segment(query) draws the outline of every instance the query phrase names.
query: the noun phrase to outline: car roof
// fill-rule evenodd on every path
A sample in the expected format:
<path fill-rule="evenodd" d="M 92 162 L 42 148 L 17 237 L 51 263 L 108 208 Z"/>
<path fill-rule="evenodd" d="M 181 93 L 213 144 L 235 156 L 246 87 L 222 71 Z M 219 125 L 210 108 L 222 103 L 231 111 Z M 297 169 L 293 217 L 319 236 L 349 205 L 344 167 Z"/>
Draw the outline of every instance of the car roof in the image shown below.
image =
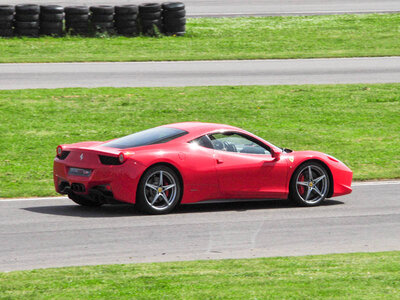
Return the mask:
<path fill-rule="evenodd" d="M 180 123 L 175 123 L 171 124 L 163 125 L 163 127 L 171 127 L 180 129 L 184 130 L 188 132 L 192 135 L 199 135 L 207 133 L 212 131 L 219 130 L 229 130 L 240 131 L 242 132 L 243 130 L 237 127 L 232 126 L 228 125 L 215 123 L 195 122 L 182 122 Z"/>

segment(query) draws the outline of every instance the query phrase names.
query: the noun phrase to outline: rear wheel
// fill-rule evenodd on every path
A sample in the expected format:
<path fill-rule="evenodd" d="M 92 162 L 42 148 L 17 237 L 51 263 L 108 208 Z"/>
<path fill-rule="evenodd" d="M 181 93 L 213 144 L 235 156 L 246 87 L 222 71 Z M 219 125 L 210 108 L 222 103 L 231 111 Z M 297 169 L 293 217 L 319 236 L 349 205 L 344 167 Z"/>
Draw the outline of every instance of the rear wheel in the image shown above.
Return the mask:
<path fill-rule="evenodd" d="M 180 201 L 182 194 L 182 189 L 180 181 L 175 171 L 166 166 L 155 166 L 150 168 L 145 172 L 140 181 L 137 192 L 136 205 L 138 209 L 144 212 L 152 214 L 165 214 L 171 212 Z"/>
<path fill-rule="evenodd" d="M 324 201 L 329 191 L 329 177 L 327 171 L 324 166 L 323 166 L 317 162 L 306 162 L 297 169 L 293 175 L 290 185 L 290 199 L 299 205 L 304 206 L 314 206 L 319 205 L 323 201 Z"/>
<path fill-rule="evenodd" d="M 68 195 L 69 198 L 76 203 L 82 206 L 95 207 L 101 206 L 104 203 L 102 203 L 92 200 L 89 198 L 85 196 L 76 194 L 72 192 L 71 191 Z"/>

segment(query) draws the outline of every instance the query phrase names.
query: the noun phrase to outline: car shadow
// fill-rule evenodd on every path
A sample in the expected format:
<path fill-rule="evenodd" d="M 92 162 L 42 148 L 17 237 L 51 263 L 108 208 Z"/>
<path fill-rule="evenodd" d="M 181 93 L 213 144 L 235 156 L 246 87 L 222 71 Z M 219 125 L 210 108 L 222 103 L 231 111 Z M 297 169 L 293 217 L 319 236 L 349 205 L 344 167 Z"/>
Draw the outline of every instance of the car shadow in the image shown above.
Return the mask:
<path fill-rule="evenodd" d="M 107 205 L 99 207 L 85 207 L 74 204 L 69 205 L 45 206 L 27 207 L 22 209 L 31 212 L 52 215 L 89 218 L 102 218 L 117 217 L 130 216 L 141 215 L 141 213 L 136 211 L 133 205 L 129 205 L 123 204 L 119 205 Z"/>
<path fill-rule="evenodd" d="M 227 211 L 243 211 L 263 209 L 277 209 L 294 208 L 298 207 L 288 200 L 242 200 L 233 202 L 209 203 L 201 203 L 187 204 L 181 205 L 172 213 L 193 213 L 204 212 Z M 328 206 L 344 204 L 344 202 L 328 199 L 323 202 L 320 206 Z"/>
<path fill-rule="evenodd" d="M 134 205 L 125 204 L 107 205 L 99 207 L 85 207 L 73 204 L 69 205 L 43 206 L 20 208 L 31 212 L 44 214 L 76 217 L 89 218 L 104 218 L 130 216 L 145 216 L 147 215 L 135 210 Z M 297 207 L 287 200 L 256 200 L 240 200 L 242 201 L 231 202 L 205 203 L 187 204 L 181 205 L 174 210 L 171 214 L 201 213 L 231 211 L 242 211 L 268 209 L 283 209 Z M 344 202 L 328 199 L 323 202 L 320 206 L 331 206 L 344 204 Z"/>

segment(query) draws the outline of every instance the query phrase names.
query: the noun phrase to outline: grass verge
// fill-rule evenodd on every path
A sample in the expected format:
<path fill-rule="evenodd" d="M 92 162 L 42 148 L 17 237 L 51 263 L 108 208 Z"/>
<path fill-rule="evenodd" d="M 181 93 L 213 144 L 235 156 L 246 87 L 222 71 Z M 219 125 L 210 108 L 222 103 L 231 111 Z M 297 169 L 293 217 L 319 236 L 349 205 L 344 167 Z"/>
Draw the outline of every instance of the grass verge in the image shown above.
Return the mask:
<path fill-rule="evenodd" d="M 187 35 L 183 37 L 169 37 L 151 38 L 147 37 L 127 38 L 122 37 L 102 38 L 84 38 L 76 37 L 54 38 L 22 38 L 0 39 L 0 62 L 61 62 L 112 61 L 197 60 L 288 58 L 334 57 L 375 56 L 387 56 L 400 55 L 400 14 L 364 14 L 360 15 L 336 15 L 314 16 L 278 17 L 207 18 L 189 19 L 187 26 Z"/>
<path fill-rule="evenodd" d="M 228 260 L 217 260 L 182 262 L 74 267 L 0 273 L 0 299 L 113 299 L 317 299 L 400 299 L 400 252 L 382 252 L 380 253 L 363 253 L 292 257 Z"/>
<path fill-rule="evenodd" d="M 400 130 L 400 84 L 364 84 L 356 85 L 252 86 L 194 87 L 164 88 L 126 88 L 6 90 L 0 92 L 0 197 L 37 196 L 46 196 L 55 194 L 52 184 L 52 162 L 57 144 L 91 140 L 107 140 L 159 125 L 182 121 L 197 121 L 226 123 L 247 129 L 277 145 L 298 150 L 317 150 L 333 155 L 343 161 L 353 170 L 355 179 L 400 178 L 399 134 Z"/>

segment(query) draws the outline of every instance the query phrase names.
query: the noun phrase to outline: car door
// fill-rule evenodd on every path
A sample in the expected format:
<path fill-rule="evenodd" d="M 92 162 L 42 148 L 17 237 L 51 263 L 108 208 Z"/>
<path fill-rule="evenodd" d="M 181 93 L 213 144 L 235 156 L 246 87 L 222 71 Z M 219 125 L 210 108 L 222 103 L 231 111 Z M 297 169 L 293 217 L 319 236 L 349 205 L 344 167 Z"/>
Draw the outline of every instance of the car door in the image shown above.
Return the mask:
<path fill-rule="evenodd" d="M 187 149 L 183 158 L 185 167 L 181 168 L 181 172 L 183 173 L 185 180 L 185 196 L 184 203 L 195 202 L 203 200 L 207 200 L 220 198 L 220 192 L 216 170 L 216 163 L 214 155 L 215 152 L 209 139 L 207 136 L 202 136 L 192 141 L 186 145 Z"/>
<path fill-rule="evenodd" d="M 216 167 L 218 180 L 221 193 L 224 197 L 235 198 L 280 198 L 284 196 L 287 169 L 287 165 L 286 160 L 277 160 L 273 157 L 269 147 L 256 139 L 242 133 L 234 132 L 222 132 L 208 135 L 211 141 L 215 150 Z"/>

